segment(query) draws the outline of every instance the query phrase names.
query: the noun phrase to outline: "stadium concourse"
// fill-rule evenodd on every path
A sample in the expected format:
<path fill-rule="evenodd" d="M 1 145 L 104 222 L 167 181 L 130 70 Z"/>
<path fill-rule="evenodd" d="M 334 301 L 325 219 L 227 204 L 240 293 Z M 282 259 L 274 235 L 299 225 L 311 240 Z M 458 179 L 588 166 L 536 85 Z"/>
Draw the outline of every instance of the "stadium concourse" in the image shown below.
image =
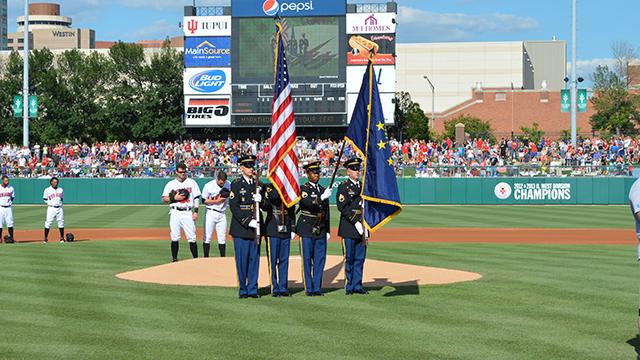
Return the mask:
<path fill-rule="evenodd" d="M 595 137 L 579 140 L 575 149 L 566 139 L 552 139 L 543 137 L 536 142 L 523 139 L 503 139 L 494 142 L 483 139 L 472 139 L 463 144 L 458 144 L 447 138 L 441 141 L 390 140 L 390 147 L 398 176 L 435 177 L 517 176 L 586 175 L 630 176 L 634 167 L 640 160 L 639 138 L 614 138 L 607 140 Z M 171 176 L 177 162 L 184 161 L 189 166 L 193 177 L 212 176 L 211 168 L 230 167 L 233 173 L 238 154 L 249 153 L 257 155 L 261 168 L 265 168 L 269 141 L 229 139 L 223 140 L 152 142 L 99 142 L 92 144 L 69 143 L 50 145 L 36 144 L 29 148 L 8 144 L 0 145 L 0 171 L 12 177 L 36 178 L 41 177 L 162 177 Z M 323 176 L 329 176 L 342 141 L 331 140 L 298 138 L 296 152 L 302 164 L 309 159 L 321 159 L 323 167 Z M 354 153 L 347 147 L 343 158 L 350 158 Z"/>

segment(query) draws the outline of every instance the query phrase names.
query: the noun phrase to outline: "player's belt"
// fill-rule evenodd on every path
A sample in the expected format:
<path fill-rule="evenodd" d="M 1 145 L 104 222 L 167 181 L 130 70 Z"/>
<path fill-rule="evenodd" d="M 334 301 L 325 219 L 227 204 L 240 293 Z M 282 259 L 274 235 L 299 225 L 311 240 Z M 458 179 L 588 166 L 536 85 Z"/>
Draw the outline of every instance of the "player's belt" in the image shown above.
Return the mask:
<path fill-rule="evenodd" d="M 1 207 L 5 208 L 9 208 L 12 206 L 10 205 L 6 206 L 2 205 Z"/>
<path fill-rule="evenodd" d="M 63 206 L 61 205 L 57 206 L 51 205 L 47 205 L 50 207 L 56 208 L 60 208 Z"/>
<path fill-rule="evenodd" d="M 253 205 L 240 205 L 240 210 L 246 211 L 247 210 L 253 210 Z"/>
<path fill-rule="evenodd" d="M 220 213 L 225 213 L 225 211 L 224 210 L 220 210 L 212 208 L 207 207 L 207 211 L 208 210 L 214 211 Z"/>
<path fill-rule="evenodd" d="M 179 211 L 190 211 L 191 209 L 191 207 L 183 208 L 171 207 L 171 209 Z"/>
<path fill-rule="evenodd" d="M 315 213 L 304 210 L 302 210 L 301 213 L 301 215 L 309 217 L 319 217 L 323 214 L 321 213 Z"/>

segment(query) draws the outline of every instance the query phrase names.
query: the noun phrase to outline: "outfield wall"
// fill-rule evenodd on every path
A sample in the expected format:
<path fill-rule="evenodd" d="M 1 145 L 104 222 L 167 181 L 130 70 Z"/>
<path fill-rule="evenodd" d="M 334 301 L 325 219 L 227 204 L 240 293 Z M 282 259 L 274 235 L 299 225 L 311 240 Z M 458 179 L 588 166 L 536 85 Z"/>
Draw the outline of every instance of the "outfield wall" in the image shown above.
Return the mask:
<path fill-rule="evenodd" d="M 398 179 L 401 197 L 404 204 L 529 204 L 627 204 L 629 190 L 635 179 L 630 177 L 589 177 L 575 178 L 404 178 Z M 161 192 L 169 179 L 90 179 L 66 178 L 61 180 L 60 185 L 65 189 L 65 204 L 161 204 Z M 16 190 L 16 204 L 42 204 L 42 192 L 49 184 L 48 179 L 12 179 L 11 183 Z M 209 179 L 196 179 L 201 188 Z M 321 179 L 323 184 L 327 185 L 330 179 Z"/>

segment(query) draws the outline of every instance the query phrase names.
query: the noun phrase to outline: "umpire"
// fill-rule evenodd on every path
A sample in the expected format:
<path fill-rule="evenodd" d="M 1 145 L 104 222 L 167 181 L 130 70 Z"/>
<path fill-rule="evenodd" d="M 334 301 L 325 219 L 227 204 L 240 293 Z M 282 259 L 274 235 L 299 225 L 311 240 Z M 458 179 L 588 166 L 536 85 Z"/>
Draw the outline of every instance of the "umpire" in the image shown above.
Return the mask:
<path fill-rule="evenodd" d="M 290 242 L 296 236 L 293 232 L 295 224 L 295 205 L 287 209 L 280 196 L 272 184 L 266 186 L 265 202 L 266 220 L 266 234 L 269 238 L 267 245 L 267 256 L 268 260 L 272 293 L 273 297 L 285 296 L 290 296 L 287 285 L 288 281 L 288 273 L 290 249 Z"/>
<path fill-rule="evenodd" d="M 261 184 L 257 184 L 259 191 L 255 194 L 256 186 L 255 169 L 254 171 L 256 157 L 252 155 L 247 155 L 237 159 L 240 166 L 241 176 L 232 182 L 229 198 L 229 205 L 232 217 L 229 231 L 234 241 L 235 256 L 239 287 L 239 298 L 259 298 L 258 291 L 258 284 L 260 249 L 259 241 L 254 241 L 256 230 L 262 223 L 261 214 L 259 219 L 255 219 L 255 203 L 258 202 L 262 208 Z"/>
<path fill-rule="evenodd" d="M 332 193 L 332 188 L 326 189 L 318 183 L 320 176 L 320 161 L 314 161 L 304 166 L 309 181 L 301 186 L 301 199 L 299 203 L 300 215 L 296 224 L 296 233 L 302 238 L 301 245 L 301 254 L 303 261 L 303 282 L 306 296 L 322 296 L 322 278 L 326 260 L 327 242 L 330 238 L 329 199 Z"/>
<path fill-rule="evenodd" d="M 363 236 L 366 230 L 363 225 L 362 220 L 362 205 L 360 175 L 361 171 L 361 160 L 358 158 L 353 158 L 346 161 L 344 165 L 347 169 L 348 179 L 339 185 L 337 193 L 337 207 L 340 212 L 340 217 L 338 235 L 343 238 L 343 251 L 345 259 L 345 273 L 346 277 L 345 286 L 345 291 L 346 295 L 357 294 L 367 294 L 367 291 L 363 289 L 362 281 L 363 275 L 363 268 L 366 255 L 366 241 Z"/>

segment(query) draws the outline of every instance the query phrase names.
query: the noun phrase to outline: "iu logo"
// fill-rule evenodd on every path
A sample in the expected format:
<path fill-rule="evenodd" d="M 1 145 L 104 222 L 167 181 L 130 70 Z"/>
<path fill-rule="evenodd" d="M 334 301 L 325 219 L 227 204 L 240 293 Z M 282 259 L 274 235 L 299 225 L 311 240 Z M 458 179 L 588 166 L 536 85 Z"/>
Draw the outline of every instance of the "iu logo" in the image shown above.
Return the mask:
<path fill-rule="evenodd" d="M 371 16 L 365 19 L 365 25 L 374 26 L 378 24 L 378 21 L 373 14 Z"/>
<path fill-rule="evenodd" d="M 198 29 L 198 20 L 197 22 L 194 18 L 187 23 L 187 29 L 192 33 L 190 34 L 195 34 L 195 33 Z"/>
<path fill-rule="evenodd" d="M 277 14 L 279 10 L 279 4 L 277 0 L 265 0 L 263 4 L 263 10 L 265 14 L 269 16 L 273 16 Z"/>

